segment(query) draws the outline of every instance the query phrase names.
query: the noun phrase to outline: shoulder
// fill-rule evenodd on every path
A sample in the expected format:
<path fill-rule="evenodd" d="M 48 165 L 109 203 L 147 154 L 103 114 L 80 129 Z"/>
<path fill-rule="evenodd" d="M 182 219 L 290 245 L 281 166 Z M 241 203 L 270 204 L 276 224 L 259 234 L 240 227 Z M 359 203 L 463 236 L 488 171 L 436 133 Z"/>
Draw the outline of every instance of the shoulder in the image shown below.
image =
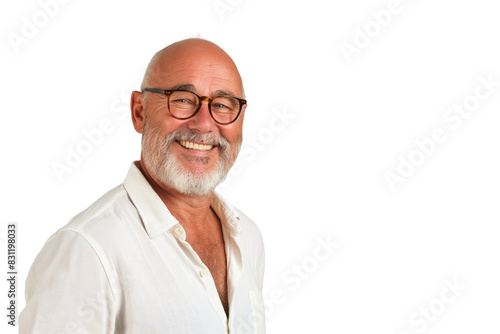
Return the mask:
<path fill-rule="evenodd" d="M 64 231 L 73 231 L 79 233 L 85 237 L 101 233 L 108 233 L 115 229 L 119 221 L 122 221 L 122 216 L 129 210 L 133 210 L 135 209 L 129 198 L 123 184 L 112 189 L 106 193 L 87 208 L 74 217 L 64 226 L 60 230 L 56 232 L 56 234 Z"/>
<path fill-rule="evenodd" d="M 124 224 L 128 224 L 132 225 L 130 215 L 137 215 L 137 222 L 140 218 L 135 208 L 129 199 L 126 191 L 121 184 L 106 193 L 87 208 L 75 216 L 64 226 L 51 235 L 42 248 L 39 255 L 46 253 L 66 253 L 75 252 L 89 256 L 96 256 L 102 260 L 111 238 L 117 237 L 131 229 L 124 229 Z M 77 245 L 81 245 L 79 249 Z"/>
<path fill-rule="evenodd" d="M 125 215 L 134 214 L 138 215 L 128 197 L 123 185 L 119 185 L 106 193 L 91 205 L 73 218 L 64 226 L 51 235 L 37 255 L 30 270 L 29 278 L 32 285 L 39 279 L 50 272 L 57 272 L 64 268 L 64 273 L 68 275 L 72 273 L 72 279 L 81 275 L 80 270 L 85 269 L 91 272 L 106 272 L 112 267 L 110 260 L 115 252 L 121 252 L 112 241 L 120 238 L 120 234 L 131 229 L 123 229 L 123 224 L 129 224 L 130 219 L 124 219 Z M 63 273 L 59 273 L 57 277 L 64 277 Z"/>

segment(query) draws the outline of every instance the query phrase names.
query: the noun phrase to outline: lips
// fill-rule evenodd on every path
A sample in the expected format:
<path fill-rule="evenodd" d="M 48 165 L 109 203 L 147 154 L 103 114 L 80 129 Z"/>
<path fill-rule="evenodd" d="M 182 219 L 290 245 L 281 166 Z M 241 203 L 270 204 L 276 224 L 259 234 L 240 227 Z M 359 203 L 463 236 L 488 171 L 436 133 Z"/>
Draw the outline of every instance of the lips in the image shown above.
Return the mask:
<path fill-rule="evenodd" d="M 177 142 L 185 148 L 195 150 L 202 151 L 206 151 L 211 150 L 214 146 L 215 145 L 200 144 L 189 141 L 183 140 L 181 140 Z"/>

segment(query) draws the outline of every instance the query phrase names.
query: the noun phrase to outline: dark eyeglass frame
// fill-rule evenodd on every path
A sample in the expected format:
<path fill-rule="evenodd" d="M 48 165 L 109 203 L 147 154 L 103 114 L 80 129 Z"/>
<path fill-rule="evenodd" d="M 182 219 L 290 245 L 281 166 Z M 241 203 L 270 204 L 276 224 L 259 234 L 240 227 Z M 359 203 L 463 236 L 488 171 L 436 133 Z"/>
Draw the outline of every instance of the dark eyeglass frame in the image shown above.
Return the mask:
<path fill-rule="evenodd" d="M 163 94 L 167 96 L 167 102 L 168 110 L 171 116 L 177 119 L 184 120 L 194 117 L 198 112 L 201 108 L 202 101 L 208 101 L 209 112 L 213 120 L 217 123 L 223 125 L 227 125 L 232 123 L 236 121 L 239 117 L 241 113 L 243 106 L 247 104 L 247 100 L 230 95 L 218 95 L 211 97 L 205 96 L 201 96 L 189 90 L 166 90 L 154 88 L 146 88 L 141 92 L 147 91 L 149 92 Z M 189 92 L 193 94 L 198 97 L 199 101 L 198 105 L 196 109 L 191 116 L 182 118 L 183 117 L 178 117 L 172 114 L 170 110 L 170 95 L 175 92 Z M 235 119 L 230 122 L 225 123 L 217 121 L 213 115 L 211 109 L 212 101 L 219 97 L 229 97 L 238 100 L 239 104 L 239 109 Z"/>

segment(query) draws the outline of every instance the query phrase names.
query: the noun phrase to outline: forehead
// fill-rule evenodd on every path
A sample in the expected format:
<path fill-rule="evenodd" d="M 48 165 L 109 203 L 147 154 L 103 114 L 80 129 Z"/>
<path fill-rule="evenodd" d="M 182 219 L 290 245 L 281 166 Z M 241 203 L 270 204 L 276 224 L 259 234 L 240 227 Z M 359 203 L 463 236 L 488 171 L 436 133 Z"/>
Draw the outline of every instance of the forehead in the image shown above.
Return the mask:
<path fill-rule="evenodd" d="M 157 85 L 162 85 L 158 88 L 172 89 L 181 85 L 191 85 L 197 93 L 206 94 L 211 94 L 216 91 L 225 91 L 230 92 L 234 95 L 241 95 L 243 91 L 241 79 L 237 69 L 230 57 L 221 50 L 210 48 L 189 48 L 177 49 L 167 53 L 159 59 L 154 72 L 154 80 Z"/>

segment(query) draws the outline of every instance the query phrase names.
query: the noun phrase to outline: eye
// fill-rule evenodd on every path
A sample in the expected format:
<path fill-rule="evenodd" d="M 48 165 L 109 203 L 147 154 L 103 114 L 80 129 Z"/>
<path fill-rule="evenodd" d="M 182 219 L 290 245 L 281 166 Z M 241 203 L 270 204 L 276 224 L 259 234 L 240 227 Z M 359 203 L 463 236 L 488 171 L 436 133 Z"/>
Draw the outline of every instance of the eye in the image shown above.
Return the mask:
<path fill-rule="evenodd" d="M 170 101 L 171 105 L 179 107 L 185 107 L 189 106 L 190 108 L 193 106 L 197 105 L 198 101 L 196 95 L 195 96 L 192 92 L 184 91 L 174 91 L 170 96 Z"/>
<path fill-rule="evenodd" d="M 237 112 L 238 102 L 237 100 L 231 97 L 224 96 L 224 97 L 220 96 L 222 97 L 218 97 L 213 101 L 212 102 L 212 107 L 213 111 L 223 113 Z"/>
<path fill-rule="evenodd" d="M 188 99 L 180 98 L 178 99 L 176 99 L 172 101 L 173 103 L 186 104 L 193 104 L 194 102 Z"/>
<path fill-rule="evenodd" d="M 211 105 L 216 108 L 222 109 L 227 108 L 225 109 L 229 108 L 229 107 L 223 104 L 219 103 L 214 103 L 216 104 Z"/>

